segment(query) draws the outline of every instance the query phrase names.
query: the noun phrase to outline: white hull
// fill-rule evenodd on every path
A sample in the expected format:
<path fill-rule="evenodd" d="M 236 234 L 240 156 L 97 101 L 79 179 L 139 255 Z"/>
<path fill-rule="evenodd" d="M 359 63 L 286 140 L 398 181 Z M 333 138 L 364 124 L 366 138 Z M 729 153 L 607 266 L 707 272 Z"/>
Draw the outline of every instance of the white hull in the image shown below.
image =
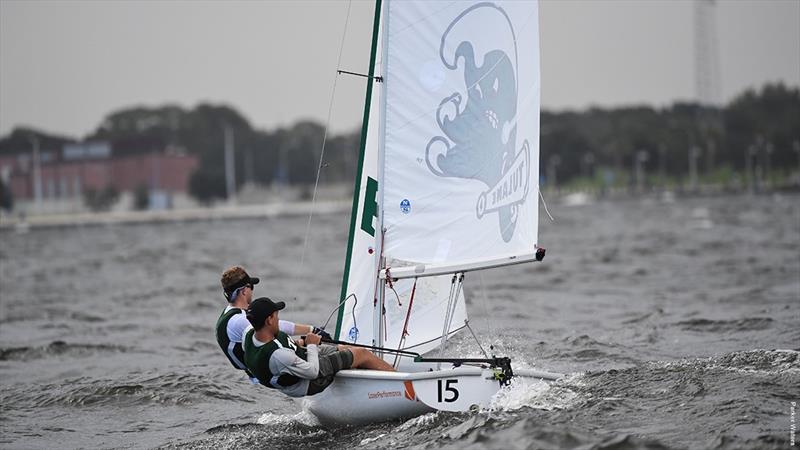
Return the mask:
<path fill-rule="evenodd" d="M 338 373 L 334 382 L 320 394 L 303 398 L 303 404 L 323 425 L 340 424 L 361 424 L 413 417 L 437 410 L 456 411 L 466 411 L 478 407 L 487 407 L 496 393 L 501 389 L 500 381 L 495 380 L 491 369 L 462 367 L 420 372 L 389 372 L 366 370 L 343 370 Z M 555 381 L 560 375 L 546 372 L 530 370 L 518 370 L 514 376 L 532 380 Z"/>

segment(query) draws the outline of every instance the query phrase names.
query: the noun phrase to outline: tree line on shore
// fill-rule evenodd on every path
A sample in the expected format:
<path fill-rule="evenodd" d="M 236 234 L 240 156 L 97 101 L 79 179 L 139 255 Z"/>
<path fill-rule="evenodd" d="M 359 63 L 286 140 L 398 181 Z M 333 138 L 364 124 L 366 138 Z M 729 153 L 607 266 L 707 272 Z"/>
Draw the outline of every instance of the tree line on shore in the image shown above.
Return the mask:
<path fill-rule="evenodd" d="M 783 180 L 800 170 L 800 89 L 779 84 L 766 84 L 760 90 L 748 89 L 723 107 L 712 107 L 683 101 L 661 109 L 644 106 L 607 109 L 593 108 L 583 112 L 541 113 L 541 170 L 546 184 L 583 180 L 607 184 L 609 173 L 617 178 L 616 184 L 631 187 L 635 184 L 683 184 L 700 179 L 710 182 L 730 182 L 738 179 L 740 184 L 747 184 L 746 179 L 756 177 Z"/>
<path fill-rule="evenodd" d="M 671 180 L 720 176 L 749 177 L 757 172 L 763 176 L 786 177 L 797 171 L 800 160 L 800 88 L 777 83 L 745 91 L 722 108 L 682 102 L 662 108 L 639 106 L 611 108 L 591 108 L 585 111 L 541 112 L 540 169 L 542 185 L 549 187 L 582 181 L 621 185 L 662 183 Z M 300 121 L 289 127 L 267 130 L 258 129 L 231 106 L 202 104 L 190 110 L 175 106 L 125 108 L 109 114 L 93 132 L 81 140 L 101 140 L 111 142 L 116 155 L 179 149 L 198 156 L 200 164 L 190 181 L 190 193 L 203 203 L 226 197 L 225 160 L 226 133 L 233 141 L 237 189 L 246 183 L 304 185 L 315 183 L 325 128 L 315 121 Z M 355 176 L 361 129 L 326 137 L 320 183 L 352 182 Z M 0 155 L 30 149 L 30 130 L 16 129 L 0 140 Z M 37 133 L 43 149 L 55 148 L 73 139 Z"/>

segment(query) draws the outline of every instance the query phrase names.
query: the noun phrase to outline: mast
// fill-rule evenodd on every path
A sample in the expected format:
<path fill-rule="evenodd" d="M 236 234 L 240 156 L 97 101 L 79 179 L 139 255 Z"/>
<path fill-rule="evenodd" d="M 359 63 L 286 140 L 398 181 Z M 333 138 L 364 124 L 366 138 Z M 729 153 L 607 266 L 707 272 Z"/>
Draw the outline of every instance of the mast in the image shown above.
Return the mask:
<path fill-rule="evenodd" d="M 382 0 L 376 0 L 373 25 L 373 32 L 364 111 L 358 164 L 353 197 L 349 235 L 345 263 L 336 328 L 334 338 L 339 340 L 342 320 L 345 308 L 345 300 L 347 295 L 353 246 L 356 229 L 364 159 L 367 142 L 367 136 L 373 87 L 376 56 L 378 45 L 378 33 L 380 22 Z"/>
<path fill-rule="evenodd" d="M 374 322 L 376 332 L 373 336 L 374 345 L 384 347 L 384 322 L 383 317 L 385 309 L 385 283 L 383 279 L 379 279 L 376 284 L 378 291 L 375 296 L 376 300 Z M 381 187 L 378 191 L 379 198 L 378 205 L 377 231 L 380 233 L 378 241 L 380 245 L 378 249 L 379 256 L 379 264 L 378 268 L 382 271 L 386 269 L 386 260 L 383 255 L 385 232 L 386 231 L 383 224 L 384 214 L 384 198 L 383 194 L 384 190 Z M 384 158 L 386 114 L 380 114 L 380 118 L 378 139 L 379 143 L 378 160 L 378 185 L 383 187 L 384 173 Z M 382 11 L 383 19 L 383 31 L 381 34 L 381 45 L 383 49 L 387 48 L 390 21 L 387 19 L 389 6 Z M 380 99 L 380 108 L 381 112 L 386 111 L 386 96 L 382 95 Z M 386 84 L 386 66 L 381 64 L 381 76 Z"/>

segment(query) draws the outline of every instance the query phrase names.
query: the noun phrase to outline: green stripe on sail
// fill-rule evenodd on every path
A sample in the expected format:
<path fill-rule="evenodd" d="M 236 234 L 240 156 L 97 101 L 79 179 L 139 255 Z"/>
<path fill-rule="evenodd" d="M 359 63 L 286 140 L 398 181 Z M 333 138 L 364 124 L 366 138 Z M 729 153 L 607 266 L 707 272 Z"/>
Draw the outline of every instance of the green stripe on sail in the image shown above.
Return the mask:
<path fill-rule="evenodd" d="M 366 144 L 369 121 L 370 109 L 376 57 L 378 41 L 378 31 L 380 23 L 381 6 L 382 0 L 376 0 L 373 29 L 373 37 L 372 42 L 366 95 L 359 156 L 354 192 L 348 243 L 342 285 L 339 302 L 340 302 L 334 339 L 339 339 L 340 335 L 342 320 L 345 308 L 344 300 L 347 295 L 348 281 L 354 241 L 357 226 L 356 221 L 358 210 L 360 192 L 360 188 Z"/>

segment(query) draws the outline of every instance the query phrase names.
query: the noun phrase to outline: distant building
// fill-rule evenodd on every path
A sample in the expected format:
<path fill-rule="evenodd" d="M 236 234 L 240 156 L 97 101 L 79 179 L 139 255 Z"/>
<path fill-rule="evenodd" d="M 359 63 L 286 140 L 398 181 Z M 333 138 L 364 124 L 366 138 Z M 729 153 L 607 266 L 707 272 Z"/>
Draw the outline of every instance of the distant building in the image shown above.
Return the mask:
<path fill-rule="evenodd" d="M 130 143 L 113 144 L 106 142 L 85 142 L 81 143 L 66 143 L 59 149 L 40 149 L 40 186 L 42 200 L 78 199 L 88 190 L 100 191 L 109 187 L 121 193 L 144 188 L 150 193 L 152 207 L 154 197 L 168 197 L 174 194 L 188 194 L 190 176 L 199 164 L 197 157 L 186 153 L 182 148 L 167 146 L 159 148 L 150 146 L 132 151 Z M 34 152 L 27 150 L 12 154 L 0 155 L 0 172 L 16 200 L 35 200 Z"/>

